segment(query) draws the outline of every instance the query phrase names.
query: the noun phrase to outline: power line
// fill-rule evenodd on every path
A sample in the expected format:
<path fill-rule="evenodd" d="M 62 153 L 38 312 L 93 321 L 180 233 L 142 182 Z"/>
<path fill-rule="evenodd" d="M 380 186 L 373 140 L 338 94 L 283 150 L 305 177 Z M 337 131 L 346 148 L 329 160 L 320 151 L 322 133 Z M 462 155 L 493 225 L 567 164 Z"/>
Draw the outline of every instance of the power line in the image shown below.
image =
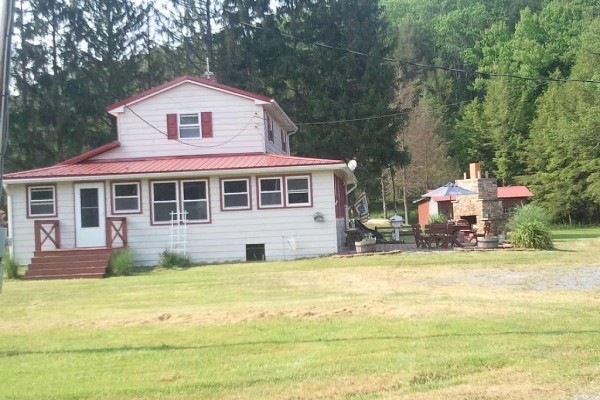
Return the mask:
<path fill-rule="evenodd" d="M 519 75 L 477 71 L 441 66 L 433 64 L 426 64 L 415 62 L 391 58 L 372 55 L 350 49 L 329 45 L 319 42 L 315 42 L 303 39 L 279 31 L 275 31 L 280 35 L 289 39 L 327 49 L 341 51 L 364 57 L 380 59 L 384 61 L 409 65 L 425 69 L 434 69 L 464 74 L 467 75 L 476 75 L 484 78 L 499 77 L 541 82 L 558 82 L 567 83 L 571 82 L 588 83 L 593 83 L 600 84 L 600 81 L 579 79 L 568 79 L 545 77 L 537 77 L 523 76 Z M 265 28 L 240 21 L 239 23 L 252 29 L 265 30 Z"/>
<path fill-rule="evenodd" d="M 409 114 L 415 112 L 415 110 L 411 110 L 405 111 L 395 113 L 387 114 L 372 116 L 361 118 L 349 119 L 335 120 L 331 121 L 315 122 L 297 123 L 296 125 L 302 126 L 313 125 L 324 125 L 340 123 L 352 122 L 368 120 L 377 119 Z M 449 106 L 458 105 L 466 103 L 469 103 L 473 100 L 465 100 L 467 101 L 455 102 L 457 103 L 444 104 L 442 105 Z"/>

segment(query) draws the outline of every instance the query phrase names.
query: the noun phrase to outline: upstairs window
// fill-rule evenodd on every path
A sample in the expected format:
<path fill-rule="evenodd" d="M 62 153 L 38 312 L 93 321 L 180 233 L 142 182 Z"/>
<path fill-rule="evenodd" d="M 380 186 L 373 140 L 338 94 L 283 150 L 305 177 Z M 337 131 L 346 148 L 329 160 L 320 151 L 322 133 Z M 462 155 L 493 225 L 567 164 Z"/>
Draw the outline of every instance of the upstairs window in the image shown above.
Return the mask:
<path fill-rule="evenodd" d="M 311 206 L 310 185 L 310 180 L 308 176 L 294 176 L 292 177 L 286 177 L 286 182 L 287 204 L 289 207 L 300 206 Z"/>
<path fill-rule="evenodd" d="M 250 209 L 249 179 L 231 179 L 229 180 L 222 180 L 221 186 L 222 198 L 222 208 L 225 210 L 239 210 Z"/>
<path fill-rule="evenodd" d="M 132 183 L 112 183 L 113 203 L 113 211 L 115 214 L 124 213 L 136 213 L 141 211 L 140 200 L 140 187 L 139 183 L 136 182 Z"/>
<path fill-rule="evenodd" d="M 167 114 L 167 138 L 170 140 L 186 139 L 209 138 L 213 138 L 213 129 L 212 112 L 202 112 L 200 113 Z"/>
<path fill-rule="evenodd" d="M 287 133 L 282 130 L 280 132 L 282 147 L 282 151 L 286 153 L 287 153 Z"/>
<path fill-rule="evenodd" d="M 283 207 L 283 201 L 282 178 L 259 178 L 259 206 L 263 208 L 272 207 Z"/>
<path fill-rule="evenodd" d="M 200 123 L 199 116 L 196 112 L 192 114 L 179 114 L 179 138 L 200 138 Z"/>
<path fill-rule="evenodd" d="M 266 119 L 267 126 L 268 140 L 269 142 L 274 143 L 274 135 L 273 120 L 267 114 Z"/>
<path fill-rule="evenodd" d="M 50 216 L 56 216 L 56 205 L 55 186 L 46 186 L 44 187 L 28 187 L 28 208 L 29 216 L 35 217 Z"/>

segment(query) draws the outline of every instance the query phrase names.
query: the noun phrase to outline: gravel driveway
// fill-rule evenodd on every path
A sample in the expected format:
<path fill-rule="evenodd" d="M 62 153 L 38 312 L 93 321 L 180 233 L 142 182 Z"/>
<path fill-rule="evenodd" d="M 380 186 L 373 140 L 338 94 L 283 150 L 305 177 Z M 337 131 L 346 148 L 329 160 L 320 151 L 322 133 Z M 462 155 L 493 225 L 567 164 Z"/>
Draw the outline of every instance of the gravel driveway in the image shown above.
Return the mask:
<path fill-rule="evenodd" d="M 594 290 L 600 288 L 600 265 L 593 265 L 566 269 L 558 268 L 550 268 L 540 271 L 526 271 L 502 270 L 468 272 L 463 275 L 455 277 L 457 281 L 461 281 L 466 283 L 491 287 L 502 287 L 506 286 L 526 290 L 575 290 L 579 291 Z"/>

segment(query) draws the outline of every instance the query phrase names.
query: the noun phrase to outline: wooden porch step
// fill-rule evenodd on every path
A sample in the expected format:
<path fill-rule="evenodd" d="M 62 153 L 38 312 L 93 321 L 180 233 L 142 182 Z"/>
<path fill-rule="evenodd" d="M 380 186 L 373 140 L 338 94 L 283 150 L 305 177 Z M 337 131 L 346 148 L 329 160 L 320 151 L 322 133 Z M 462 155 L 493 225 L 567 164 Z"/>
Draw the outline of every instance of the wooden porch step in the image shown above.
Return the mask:
<path fill-rule="evenodd" d="M 44 262 L 43 260 L 39 260 L 35 263 L 29 264 L 29 268 L 33 270 L 61 269 L 68 270 L 83 268 L 106 267 L 108 263 L 108 259 L 104 260 L 97 260 L 79 261 L 81 260 L 73 261 L 61 261 L 57 262 L 51 261 Z"/>
<path fill-rule="evenodd" d="M 29 280 L 46 280 L 69 279 L 102 279 L 105 274 L 103 273 L 91 273 L 89 274 L 67 275 L 57 275 L 35 276 L 26 276 L 22 279 Z"/>
<path fill-rule="evenodd" d="M 61 276 L 59 275 L 68 276 L 76 275 L 95 274 L 99 274 L 104 275 L 106 267 L 102 266 L 90 267 L 86 267 L 74 268 L 67 269 L 61 268 L 57 268 L 37 269 L 30 274 L 28 274 L 27 278 L 30 279 L 33 277 L 54 276 Z"/>
<path fill-rule="evenodd" d="M 46 257 L 65 256 L 69 256 L 98 255 L 110 255 L 112 250 L 107 248 L 81 248 L 77 249 L 60 249 L 50 250 L 34 251 L 34 257 Z"/>
<path fill-rule="evenodd" d="M 28 280 L 51 279 L 95 278 L 101 278 L 105 275 L 112 249 L 104 248 L 87 248 L 83 249 L 63 249 L 39 251 L 35 252 L 24 278 Z"/>

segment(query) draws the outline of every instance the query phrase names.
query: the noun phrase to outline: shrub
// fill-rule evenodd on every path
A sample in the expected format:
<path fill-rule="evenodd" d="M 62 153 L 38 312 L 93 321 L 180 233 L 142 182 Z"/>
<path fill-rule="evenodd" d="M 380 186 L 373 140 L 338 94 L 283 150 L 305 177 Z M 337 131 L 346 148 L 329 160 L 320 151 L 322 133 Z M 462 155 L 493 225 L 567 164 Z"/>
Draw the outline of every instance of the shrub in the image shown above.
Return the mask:
<path fill-rule="evenodd" d="M 428 222 L 429 224 L 438 223 L 446 223 L 448 220 L 448 216 L 444 215 L 446 214 L 436 213 L 438 214 L 433 214 L 429 216 Z"/>
<path fill-rule="evenodd" d="M 112 253 L 109 261 L 108 274 L 112 276 L 124 276 L 131 275 L 133 268 L 133 257 L 130 249 L 124 249 L 117 252 Z"/>
<path fill-rule="evenodd" d="M 507 224 L 508 231 L 508 237 L 514 247 L 524 248 L 545 249 L 552 249 L 553 246 L 549 224 L 550 219 L 546 213 L 541 207 L 534 205 L 526 205 L 518 208 Z"/>
<path fill-rule="evenodd" d="M 5 255 L 2 260 L 7 279 L 18 279 L 20 278 L 19 271 L 20 265 L 13 259 L 8 255 L 8 251 L 5 251 Z"/>
<path fill-rule="evenodd" d="M 160 262 L 160 266 L 164 268 L 184 268 L 190 266 L 191 262 L 188 256 L 175 252 L 166 250 L 161 253 Z"/>
<path fill-rule="evenodd" d="M 519 227 L 509 232 L 509 239 L 514 247 L 523 248 L 531 248 L 545 250 L 553 248 L 553 244 L 549 227 L 538 221 L 527 221 L 519 225 Z"/>
<path fill-rule="evenodd" d="M 507 226 L 508 230 L 512 230 L 517 228 L 520 225 L 526 222 L 535 221 L 539 222 L 549 227 L 550 222 L 550 218 L 546 212 L 543 208 L 533 204 L 529 204 L 517 207 L 514 214 L 511 217 Z"/>

